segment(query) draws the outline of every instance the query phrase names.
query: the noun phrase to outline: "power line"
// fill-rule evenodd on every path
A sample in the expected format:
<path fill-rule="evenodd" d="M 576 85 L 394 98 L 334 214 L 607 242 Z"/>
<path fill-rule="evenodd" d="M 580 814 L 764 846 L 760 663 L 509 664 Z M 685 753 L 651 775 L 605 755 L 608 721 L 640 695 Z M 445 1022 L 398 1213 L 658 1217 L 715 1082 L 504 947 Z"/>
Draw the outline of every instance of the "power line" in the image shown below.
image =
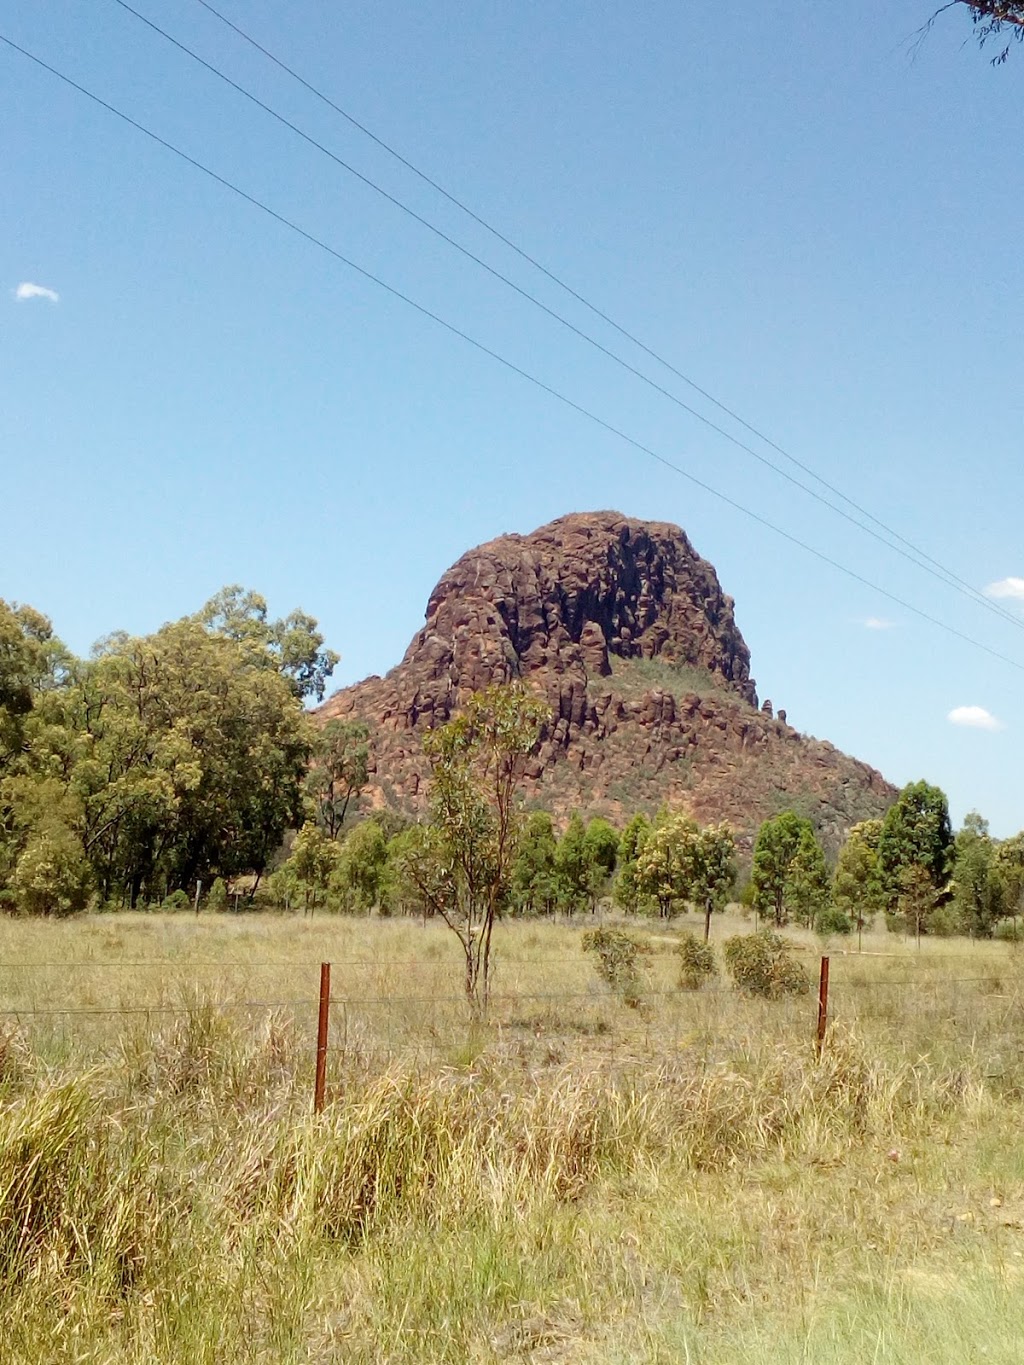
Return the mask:
<path fill-rule="evenodd" d="M 965 579 L 961 579 L 955 572 L 914 543 L 869 511 L 843 491 L 831 483 L 809 465 L 800 460 L 794 455 L 764 433 L 728 405 L 724 403 L 686 374 L 653 348 L 627 329 L 580 292 L 569 284 L 530 253 L 502 232 L 473 209 L 465 202 L 435 180 L 396 149 L 354 116 L 312 83 L 305 78 L 258 41 L 249 33 L 215 8 L 206 0 L 196 0 L 202 7 L 246 42 L 289 76 L 296 81 L 330 109 L 339 115 L 388 154 L 425 184 L 475 222 L 487 232 L 525 261 L 563 291 L 602 321 L 636 347 L 667 370 L 686 385 L 712 404 L 727 416 L 768 446 L 800 470 L 809 475 L 825 489 L 835 495 L 877 527 L 912 552 L 913 556 L 919 556 L 915 559 L 910 556 L 903 556 L 911 559 L 912 564 L 918 564 L 920 569 L 930 565 L 938 572 L 936 576 L 943 575 L 949 587 L 955 587 L 973 600 L 1017 627 L 1024 627 L 1024 622 L 990 599 Z M 714 423 L 708 422 L 706 418 L 686 405 L 673 394 L 669 396 L 702 422 L 706 422 L 714 431 L 722 431 Z M 758 459 L 763 458 L 727 433 L 721 433 L 728 440 L 739 446 Z M 770 467 L 784 478 L 790 478 L 777 465 L 767 461 Z M 790 480 L 813 497 L 817 495 L 797 480 Z M 846 515 L 826 500 L 820 500 L 841 516 Z M 855 525 L 872 534 L 862 523 L 848 517 Z M 882 544 L 900 553 L 895 545 L 882 539 Z M 660 387 L 644 375 L 639 376 L 656 388 Z M 620 360 L 621 365 L 628 363 Z M 666 392 L 663 388 L 659 392 Z M 484 269 L 490 269 L 488 265 Z"/>
<path fill-rule="evenodd" d="M 604 430 L 793 545 L 906 610 L 960 640 L 1024 673 L 1024 665 L 916 606 L 762 516 L 630 435 L 428 308 L 232 182 L 0 32 L 1 42 L 246 202 L 426 318 Z"/>
<path fill-rule="evenodd" d="M 511 279 L 341 157 L 124 0 L 113 0 L 119 7 L 381 197 L 543 313 L 753 459 L 901 557 L 1017 628 L 1024 629 L 1024 621 L 926 554 L 826 482 L 684 376 L 512 244 L 507 244 L 611 325 L 712 402 L 884 531 L 880 533 L 781 467 L 777 463 L 733 435 Z M 381 141 L 203 0 L 198 2 L 375 141 Z M 382 141 L 381 145 L 448 198 L 452 198 Z M 508 241 L 484 222 L 484 226 L 504 242 Z M 460 201 L 452 199 L 464 212 L 471 213 Z"/>

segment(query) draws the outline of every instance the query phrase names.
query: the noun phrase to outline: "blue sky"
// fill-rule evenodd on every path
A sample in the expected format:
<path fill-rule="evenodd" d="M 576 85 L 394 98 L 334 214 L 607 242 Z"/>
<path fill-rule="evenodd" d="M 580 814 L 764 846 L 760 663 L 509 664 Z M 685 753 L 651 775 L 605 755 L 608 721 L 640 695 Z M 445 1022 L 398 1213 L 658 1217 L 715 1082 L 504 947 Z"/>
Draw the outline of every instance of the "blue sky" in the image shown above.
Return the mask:
<path fill-rule="evenodd" d="M 897 784 L 924 776 L 948 790 L 955 819 L 978 807 L 1002 836 L 1024 826 L 1022 674 L 817 561 L 513 376 L 0 45 L 0 376 L 0 463 L 4 501 L 0 595 L 39 606 L 78 651 L 115 627 L 141 633 L 196 608 L 225 582 L 257 587 L 279 613 L 298 605 L 316 615 L 341 658 L 339 685 L 391 667 L 401 657 L 438 575 L 469 545 L 573 511 L 607 507 L 681 524 L 733 594 L 760 690 L 798 726 L 874 764 Z M 225 13 L 672 363 L 976 588 L 1024 575 L 1024 397 L 1016 378 L 1024 286 L 1019 240 L 1024 57 L 995 70 L 970 41 L 969 17 L 950 10 L 918 49 L 909 39 L 931 11 L 923 0 L 844 7 L 786 0 L 723 26 L 696 0 L 625 5 L 320 3 L 220 0 Z M 1002 621 L 832 515 L 488 278 L 108 1 L 9 0 L 0 30 L 338 249 L 679 465 L 902 598 L 1024 667 L 1024 593 L 1002 599 L 1016 619 Z M 716 414 L 227 31 L 193 0 L 137 6 L 319 140 L 695 406 Z M 950 711 L 982 707 L 1002 729 L 952 724 Z M 59 295 L 16 296 L 29 283 Z"/>

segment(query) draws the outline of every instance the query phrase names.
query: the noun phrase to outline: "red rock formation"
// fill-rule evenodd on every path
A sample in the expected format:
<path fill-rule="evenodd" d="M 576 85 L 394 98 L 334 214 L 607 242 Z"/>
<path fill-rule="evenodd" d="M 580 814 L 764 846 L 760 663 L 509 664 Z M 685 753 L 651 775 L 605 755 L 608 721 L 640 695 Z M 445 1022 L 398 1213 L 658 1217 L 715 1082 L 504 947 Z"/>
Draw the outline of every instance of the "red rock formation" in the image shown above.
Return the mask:
<path fill-rule="evenodd" d="M 812 816 L 833 843 L 853 821 L 885 810 L 895 792 L 876 772 L 759 711 L 745 644 L 713 567 L 697 555 L 683 531 L 669 524 L 637 521 L 611 511 L 562 517 L 528 536 L 506 535 L 470 551 L 446 572 L 430 596 L 425 623 L 395 670 L 336 693 L 320 711 L 325 716 L 359 715 L 374 728 L 374 783 L 370 799 L 413 809 L 423 806 L 428 768 L 422 753 L 422 733 L 447 719 L 474 689 L 520 677 L 546 697 L 553 714 L 528 773 L 536 800 L 561 815 L 577 806 L 619 818 L 668 801 L 683 805 L 701 820 L 729 818 L 741 832 L 753 830 L 762 818 L 793 803 Z"/>

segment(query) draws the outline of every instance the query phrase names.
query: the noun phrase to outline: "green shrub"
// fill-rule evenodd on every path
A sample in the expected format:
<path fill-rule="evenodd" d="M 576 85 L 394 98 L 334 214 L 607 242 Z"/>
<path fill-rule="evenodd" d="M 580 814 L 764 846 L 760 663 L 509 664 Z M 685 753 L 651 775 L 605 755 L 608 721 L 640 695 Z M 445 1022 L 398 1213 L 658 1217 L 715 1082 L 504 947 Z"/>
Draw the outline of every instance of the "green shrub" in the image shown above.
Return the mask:
<path fill-rule="evenodd" d="M 754 908 L 756 894 L 756 890 L 753 882 L 751 878 L 747 877 L 740 888 L 737 895 L 737 903 L 746 910 L 750 910 Z"/>
<path fill-rule="evenodd" d="M 166 896 L 162 904 L 162 909 L 172 911 L 186 910 L 190 908 L 192 903 L 187 892 L 180 888 Z"/>
<path fill-rule="evenodd" d="M 998 921 L 993 930 L 993 938 L 999 941 L 1011 943 L 1019 943 L 1024 942 L 1024 924 L 1015 919 Z"/>
<path fill-rule="evenodd" d="M 754 934 L 737 936 L 728 939 L 723 947 L 726 964 L 736 986 L 746 993 L 772 999 L 788 994 L 806 994 L 811 986 L 806 970 L 792 958 L 792 947 L 787 941 L 770 929 L 764 929 Z"/>
<path fill-rule="evenodd" d="M 719 973 L 714 951 L 711 945 L 700 940 L 693 933 L 685 933 L 676 949 L 681 959 L 679 984 L 681 988 L 689 990 L 698 990 Z"/>
<path fill-rule="evenodd" d="M 602 927 L 584 933 L 581 942 L 583 951 L 597 956 L 596 968 L 600 977 L 622 998 L 623 1002 L 634 1009 L 640 1004 L 642 992 L 642 974 L 638 958 L 651 952 L 647 943 L 624 931 Z"/>
<path fill-rule="evenodd" d="M 52 829 L 44 828 L 32 835 L 20 855 L 10 880 L 10 908 L 33 914 L 58 916 L 63 917 L 83 910 L 88 902 L 90 891 L 90 870 L 80 843 L 64 828 L 57 826 Z"/>
<path fill-rule="evenodd" d="M 226 882 L 218 876 L 213 882 L 207 895 L 207 903 L 209 908 L 214 911 L 222 911 L 226 909 L 228 901 L 228 895 Z"/>
<path fill-rule="evenodd" d="M 890 911 L 886 911 L 884 915 L 885 924 L 888 932 L 892 934 L 905 935 L 908 931 L 908 925 L 906 916 L 902 912 Z"/>
<path fill-rule="evenodd" d="M 924 919 L 923 928 L 927 934 L 938 937 L 951 937 L 961 932 L 961 924 L 953 905 L 940 905 L 931 910 Z"/>
<path fill-rule="evenodd" d="M 830 904 L 824 907 L 818 914 L 815 921 L 816 932 L 823 936 L 851 934 L 854 928 L 854 922 L 840 907 Z"/>

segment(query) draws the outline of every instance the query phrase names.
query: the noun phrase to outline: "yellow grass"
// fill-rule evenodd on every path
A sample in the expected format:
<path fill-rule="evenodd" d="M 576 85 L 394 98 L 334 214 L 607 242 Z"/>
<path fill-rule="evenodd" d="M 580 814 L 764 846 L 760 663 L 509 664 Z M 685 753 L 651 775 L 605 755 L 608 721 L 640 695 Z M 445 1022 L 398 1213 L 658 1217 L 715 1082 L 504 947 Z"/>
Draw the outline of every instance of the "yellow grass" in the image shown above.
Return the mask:
<path fill-rule="evenodd" d="M 341 918 L 120 915 L 57 924 L 0 922 L 0 1007 L 7 1011 L 0 1054 L 0 1360 L 5 1362 L 436 1361 L 1019 1361 L 1024 1319 L 1024 971 L 1024 958 L 1010 945 L 865 937 L 862 955 L 832 945 L 832 1026 L 823 1059 L 814 1057 L 814 995 L 772 1003 L 743 999 L 721 978 L 699 994 L 678 990 L 677 926 L 638 925 L 652 942 L 641 1006 L 630 1009 L 603 986 L 580 948 L 581 923 L 501 925 L 492 1017 L 481 1029 L 460 999 L 457 945 L 442 925 Z M 319 961 L 334 963 L 328 1109 L 319 1119 L 310 1114 Z M 714 940 L 753 927 L 733 913 L 714 923 Z M 820 943 L 793 935 L 815 978 Z"/>

